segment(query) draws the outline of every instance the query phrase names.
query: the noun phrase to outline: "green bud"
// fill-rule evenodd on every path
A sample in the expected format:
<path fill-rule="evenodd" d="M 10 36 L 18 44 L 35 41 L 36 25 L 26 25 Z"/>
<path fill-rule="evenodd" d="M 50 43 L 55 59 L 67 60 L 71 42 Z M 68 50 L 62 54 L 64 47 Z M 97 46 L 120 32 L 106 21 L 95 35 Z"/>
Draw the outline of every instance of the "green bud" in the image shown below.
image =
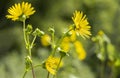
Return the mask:
<path fill-rule="evenodd" d="M 26 49 L 29 49 L 29 44 L 26 44 Z"/>
<path fill-rule="evenodd" d="M 29 70 L 31 66 L 32 61 L 30 57 L 31 56 L 27 56 L 25 59 L 26 70 Z"/>
<path fill-rule="evenodd" d="M 37 28 L 36 28 L 34 32 L 33 33 L 34 36 L 39 36 L 39 37 L 45 34 L 44 33 L 44 32 Z"/>
<path fill-rule="evenodd" d="M 49 32 L 54 33 L 55 32 L 54 28 L 50 27 L 49 26 L 48 31 L 51 31 Z"/>
<path fill-rule="evenodd" d="M 22 17 L 24 19 L 26 19 L 26 15 L 23 14 Z"/>
<path fill-rule="evenodd" d="M 24 14 L 20 16 L 19 19 L 21 21 L 22 21 L 26 20 L 27 16 L 26 18 L 26 14 L 25 16 Z"/>
<path fill-rule="evenodd" d="M 31 34 L 33 30 L 32 25 L 30 25 L 28 24 L 26 29 L 26 33 L 29 34 Z"/>

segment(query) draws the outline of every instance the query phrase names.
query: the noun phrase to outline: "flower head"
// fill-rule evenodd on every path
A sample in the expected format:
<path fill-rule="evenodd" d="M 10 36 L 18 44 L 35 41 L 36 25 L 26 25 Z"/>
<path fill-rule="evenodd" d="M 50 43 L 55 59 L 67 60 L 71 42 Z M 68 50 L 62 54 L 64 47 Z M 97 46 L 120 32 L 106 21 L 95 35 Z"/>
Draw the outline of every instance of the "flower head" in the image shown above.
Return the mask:
<path fill-rule="evenodd" d="M 51 56 L 50 55 L 46 61 L 45 66 L 48 71 L 53 75 L 57 74 L 56 73 L 56 70 L 60 60 L 60 58 L 55 57 Z M 60 65 L 59 67 L 63 66 L 62 65 L 62 61 Z"/>
<path fill-rule="evenodd" d="M 70 48 L 70 41 L 69 37 L 64 37 L 61 43 L 60 48 L 65 52 L 69 52 Z"/>
<path fill-rule="evenodd" d="M 10 7 L 8 10 L 9 15 L 7 15 L 5 16 L 9 19 L 12 19 L 13 21 L 20 20 L 24 18 L 24 19 L 29 18 L 29 16 L 35 13 L 35 11 L 33 7 L 31 7 L 31 4 L 27 2 L 22 2 L 21 4 L 19 3 L 15 4 L 15 5 Z"/>
<path fill-rule="evenodd" d="M 83 15 L 83 12 L 75 11 L 74 15 L 73 13 L 74 17 L 73 15 L 72 19 L 75 25 L 75 31 L 84 38 L 87 37 L 85 38 L 89 38 L 91 34 L 90 30 L 91 26 L 89 26 L 89 23 L 86 18 L 86 15 Z"/>
<path fill-rule="evenodd" d="M 48 35 L 46 34 L 41 37 L 41 42 L 43 46 L 49 46 L 51 42 L 51 37 Z"/>

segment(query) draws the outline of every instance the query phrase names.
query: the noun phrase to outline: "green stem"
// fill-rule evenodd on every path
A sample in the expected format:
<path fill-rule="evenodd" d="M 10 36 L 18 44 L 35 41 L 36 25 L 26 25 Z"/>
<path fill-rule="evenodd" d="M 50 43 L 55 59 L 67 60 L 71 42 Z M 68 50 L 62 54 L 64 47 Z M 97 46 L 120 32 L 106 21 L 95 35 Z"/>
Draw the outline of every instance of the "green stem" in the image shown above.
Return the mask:
<path fill-rule="evenodd" d="M 48 71 L 47 78 L 49 78 L 50 73 Z"/>
<path fill-rule="evenodd" d="M 31 44 L 30 43 L 28 47 L 29 53 L 30 58 L 31 56 L 31 50 L 33 47 L 34 42 L 35 42 L 36 37 L 35 35 Z M 28 36 L 28 38 L 29 38 L 29 37 Z M 28 42 L 29 42 L 29 41 L 28 40 Z"/>
<path fill-rule="evenodd" d="M 34 69 L 32 63 L 31 64 L 32 72 L 33 78 L 36 78 L 35 75 Z"/>
<path fill-rule="evenodd" d="M 23 78 L 25 78 L 26 75 L 29 70 L 32 70 L 32 67 L 30 69 L 25 71 L 23 75 Z M 42 64 L 38 64 L 40 65 L 33 66 L 33 68 L 36 68 L 42 66 Z"/>
<path fill-rule="evenodd" d="M 36 39 L 36 37 L 35 35 L 31 44 L 30 48 L 32 48 Z"/>
<path fill-rule="evenodd" d="M 32 60 L 31 50 L 33 46 L 33 44 L 36 38 L 36 36 L 35 36 L 31 44 L 30 46 L 29 44 L 29 48 L 28 51 L 29 49 L 29 54 Z M 33 64 L 31 62 L 31 66 L 33 78 L 36 78 L 35 75 Z"/>
<path fill-rule="evenodd" d="M 36 68 L 40 66 L 42 66 L 42 64 L 40 64 L 33 67 Z"/>
<path fill-rule="evenodd" d="M 61 55 L 60 60 L 57 67 L 56 71 L 58 71 L 60 64 L 62 60 L 63 56 L 62 57 Z"/>
<path fill-rule="evenodd" d="M 30 45 L 29 35 L 27 35 L 25 29 L 26 29 L 25 26 L 25 20 L 23 20 L 23 31 L 24 39 L 26 46 L 27 48 L 28 46 L 27 50 L 28 48 L 28 52 L 31 59 L 32 59 L 31 52 L 31 50 L 33 46 L 33 44 L 36 38 L 36 35 L 34 38 L 31 44 Z M 32 64 L 31 62 L 31 66 L 33 78 L 37 78 L 35 76 L 34 69 Z M 23 77 L 24 78 L 27 72 L 25 72 L 25 75 L 24 73 Z"/>
<path fill-rule="evenodd" d="M 109 78 L 116 78 L 116 71 L 114 65 L 112 65 L 111 68 L 111 77 Z"/>
<path fill-rule="evenodd" d="M 31 66 L 33 78 L 37 78 L 35 76 L 35 74 L 32 62 L 31 61 Z M 28 49 L 30 58 L 32 59 L 31 50 L 32 49 L 30 45 Z"/>
<path fill-rule="evenodd" d="M 105 72 L 104 71 L 105 66 L 104 68 L 104 62 L 102 62 L 101 67 L 100 74 L 100 78 L 105 78 L 104 75 Z"/>
<path fill-rule="evenodd" d="M 27 45 L 26 33 L 25 28 L 25 20 L 23 20 L 23 31 L 25 44 Z"/>
<path fill-rule="evenodd" d="M 55 47 L 52 52 L 53 57 L 54 56 L 57 49 L 60 45 L 65 36 L 72 30 L 74 29 L 72 28 L 70 29 L 62 35 L 62 36 Z"/>
<path fill-rule="evenodd" d="M 23 75 L 23 78 L 25 78 L 26 75 L 28 71 L 25 71 Z"/>
<path fill-rule="evenodd" d="M 53 52 L 55 45 L 54 40 L 55 36 L 54 38 L 54 32 L 52 32 L 52 50 Z"/>
<path fill-rule="evenodd" d="M 27 33 L 26 36 L 27 38 L 26 39 L 29 46 L 30 44 L 29 35 Z"/>
<path fill-rule="evenodd" d="M 62 55 L 60 58 L 60 60 L 57 66 L 56 70 L 56 74 L 57 76 L 57 72 L 58 70 L 63 57 Z M 55 78 L 55 75 L 52 77 Z"/>

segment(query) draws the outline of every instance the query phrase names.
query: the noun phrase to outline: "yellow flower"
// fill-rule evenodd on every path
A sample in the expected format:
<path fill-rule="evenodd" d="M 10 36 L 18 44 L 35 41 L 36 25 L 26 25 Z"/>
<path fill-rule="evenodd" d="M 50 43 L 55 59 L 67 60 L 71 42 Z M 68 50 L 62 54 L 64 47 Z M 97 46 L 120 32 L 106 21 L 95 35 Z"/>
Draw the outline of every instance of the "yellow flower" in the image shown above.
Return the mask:
<path fill-rule="evenodd" d="M 41 42 L 43 46 L 49 46 L 51 41 L 51 37 L 48 35 L 46 34 L 41 37 Z"/>
<path fill-rule="evenodd" d="M 76 41 L 74 43 L 75 47 L 78 57 L 80 60 L 84 60 L 86 57 L 86 52 L 83 47 L 81 43 L 82 42 Z"/>
<path fill-rule="evenodd" d="M 55 75 L 56 74 L 56 70 L 60 60 L 60 58 L 55 57 L 51 56 L 50 55 L 46 61 L 45 66 L 48 71 L 53 75 Z M 59 67 L 61 67 L 62 66 L 62 62 L 61 62 Z"/>
<path fill-rule="evenodd" d="M 62 41 L 60 47 L 64 52 L 68 52 L 70 49 L 70 41 L 69 37 L 65 37 Z"/>
<path fill-rule="evenodd" d="M 16 4 L 8 9 L 8 13 L 10 14 L 5 16 L 9 19 L 12 19 L 13 21 L 20 20 L 20 18 L 25 18 L 23 19 L 29 18 L 29 16 L 35 13 L 35 11 L 33 7 L 31 7 L 31 4 L 27 2 L 23 2 L 20 4 L 21 3 Z"/>
<path fill-rule="evenodd" d="M 89 38 L 91 34 L 90 30 L 91 28 L 91 26 L 89 26 L 89 22 L 87 20 L 86 15 L 83 15 L 83 12 L 75 11 L 74 15 L 73 13 L 74 17 L 73 15 L 72 19 L 75 25 L 75 30 L 80 36 L 81 34 L 81 38 L 82 36 L 85 40 L 85 38 Z"/>

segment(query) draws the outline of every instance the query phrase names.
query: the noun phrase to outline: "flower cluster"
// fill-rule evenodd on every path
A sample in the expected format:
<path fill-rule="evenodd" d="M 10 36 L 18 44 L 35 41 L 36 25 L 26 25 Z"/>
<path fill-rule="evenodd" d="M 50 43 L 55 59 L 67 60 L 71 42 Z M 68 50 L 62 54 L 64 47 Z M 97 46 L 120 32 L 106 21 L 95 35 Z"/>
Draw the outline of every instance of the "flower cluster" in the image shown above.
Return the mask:
<path fill-rule="evenodd" d="M 72 30 L 68 33 L 70 34 L 63 38 L 63 39 L 61 43 L 61 46 L 60 47 L 63 52 L 68 52 L 71 50 L 69 49 L 73 47 L 71 46 L 74 46 L 75 50 L 75 51 L 77 54 L 79 60 L 84 60 L 86 57 L 86 52 L 84 48 L 83 47 L 82 43 L 79 41 L 78 40 L 76 36 L 76 32 L 73 30 Z M 73 43 L 74 45 L 72 45 Z"/>
<path fill-rule="evenodd" d="M 68 28 L 68 31 L 63 34 L 59 39 L 55 40 L 56 39 L 55 32 L 54 28 L 49 28 L 51 37 L 46 33 L 37 28 L 33 31 L 32 27 L 33 26 L 28 24 L 26 28 L 26 22 L 25 24 L 26 19 L 30 17 L 30 15 L 34 14 L 35 12 L 34 7 L 32 7 L 30 3 L 26 2 L 24 2 L 16 4 L 8 9 L 8 15 L 6 15 L 7 18 L 12 20 L 15 21 L 22 21 L 23 23 L 23 34 L 26 47 L 27 51 L 27 56 L 25 60 L 26 62 L 26 68 L 25 73 L 23 77 L 24 78 L 28 70 L 32 70 L 33 78 L 35 78 L 34 69 L 32 58 L 32 49 L 34 46 L 34 42 L 35 44 L 36 37 L 39 37 L 42 45 L 45 46 L 51 46 L 52 49 L 50 49 L 51 51 L 49 52 L 51 52 L 47 59 L 45 60 L 44 64 L 42 63 L 43 68 L 44 68 L 50 73 L 54 76 L 56 75 L 59 68 L 60 67 L 62 66 L 63 62 L 62 63 L 62 58 L 67 55 L 71 48 L 71 44 L 73 44 L 75 48 L 76 54 L 77 52 L 78 57 L 80 60 L 84 60 L 86 56 L 86 53 L 83 47 L 83 46 L 79 40 L 78 42 L 77 36 L 79 35 L 83 38 L 89 38 L 91 35 L 91 31 L 90 33 L 91 25 L 90 27 L 89 23 L 86 18 L 86 15 L 83 15 L 83 12 L 75 11 L 75 13 L 73 15 L 72 19 L 74 23 L 75 24 L 70 25 L 70 28 Z M 49 74 L 48 77 L 46 78 L 49 78 Z"/>

